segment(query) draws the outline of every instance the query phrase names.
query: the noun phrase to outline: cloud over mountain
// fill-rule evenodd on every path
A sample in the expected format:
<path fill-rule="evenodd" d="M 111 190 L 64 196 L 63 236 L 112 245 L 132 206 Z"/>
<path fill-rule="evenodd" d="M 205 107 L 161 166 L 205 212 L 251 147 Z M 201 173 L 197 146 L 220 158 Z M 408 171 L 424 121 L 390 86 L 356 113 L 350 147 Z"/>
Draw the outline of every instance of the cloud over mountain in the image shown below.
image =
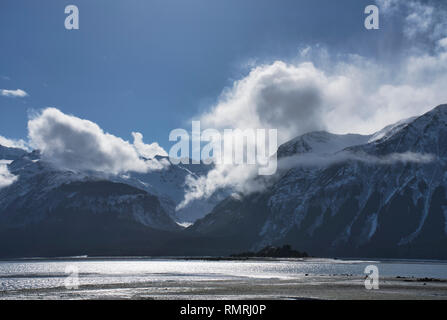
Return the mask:
<path fill-rule="evenodd" d="M 306 132 L 321 130 L 342 134 L 349 133 L 371 134 L 392 123 L 427 112 L 431 106 L 447 103 L 447 30 L 446 25 L 447 7 L 435 1 L 378 0 L 377 2 L 384 14 L 384 21 L 400 21 L 395 29 L 389 32 L 400 38 L 406 38 L 401 49 L 391 54 L 400 58 L 380 61 L 373 58 L 352 54 L 343 54 L 321 46 L 309 46 L 302 50 L 298 58 L 293 61 L 275 61 L 256 66 L 244 77 L 234 82 L 232 86 L 225 88 L 216 103 L 208 110 L 199 116 L 202 126 L 222 130 L 228 128 L 272 128 L 278 130 L 278 145 Z M 186 199 L 210 195 L 210 186 L 236 187 L 243 185 L 247 186 L 256 174 L 256 170 L 247 170 L 243 168 L 216 166 L 216 169 L 208 174 L 208 180 L 191 178 L 188 182 L 191 191 L 186 195 Z M 399 155 L 404 158 L 391 160 L 405 160 L 413 157 Z M 245 174 L 233 174 L 240 170 Z"/>
<path fill-rule="evenodd" d="M 151 159 L 158 155 L 167 157 L 168 155 L 166 151 L 156 142 L 153 143 L 148 145 L 143 142 L 143 136 L 141 133 L 137 132 L 132 132 L 132 135 L 134 139 L 134 143 L 133 144 L 134 146 L 137 150 L 140 155 L 146 158 Z"/>
<path fill-rule="evenodd" d="M 411 55 L 400 65 L 389 71 L 388 66 L 378 64 L 374 61 L 359 57 L 347 57 L 346 60 L 334 62 L 330 69 L 323 68 L 311 61 L 301 62 L 296 64 L 279 61 L 256 67 L 244 78 L 235 82 L 233 87 L 226 89 L 215 106 L 200 117 L 204 126 L 221 129 L 226 128 L 278 128 L 279 143 L 284 142 L 302 133 L 324 129 L 337 133 L 358 133 L 369 134 L 403 118 L 418 115 L 429 110 L 424 106 L 441 104 L 447 100 L 447 92 L 441 88 L 447 86 L 447 48 L 442 40 L 436 44 L 437 52 L 433 54 Z"/>
<path fill-rule="evenodd" d="M 162 169 L 166 164 L 162 164 L 154 159 L 148 160 L 142 159 L 138 150 L 153 149 L 153 145 L 148 146 L 143 143 L 141 134 L 136 134 L 137 146 L 111 134 L 105 132 L 96 124 L 88 120 L 81 119 L 71 115 L 67 115 L 55 108 L 47 108 L 28 122 L 29 137 L 31 146 L 41 151 L 43 158 L 65 169 L 78 170 L 92 170 L 115 174 L 129 171 L 144 172 L 155 169 Z"/>
<path fill-rule="evenodd" d="M 8 162 L 3 161 L 5 160 L 0 160 L 0 189 L 6 187 L 10 185 L 16 181 L 18 177 L 10 173 L 7 166 Z"/>
<path fill-rule="evenodd" d="M 0 137 L 0 145 L 10 148 L 17 148 L 25 150 L 29 150 L 28 144 L 23 140 L 21 139 L 18 140 L 14 139 L 9 139 L 5 137 L 1 136 Z"/>

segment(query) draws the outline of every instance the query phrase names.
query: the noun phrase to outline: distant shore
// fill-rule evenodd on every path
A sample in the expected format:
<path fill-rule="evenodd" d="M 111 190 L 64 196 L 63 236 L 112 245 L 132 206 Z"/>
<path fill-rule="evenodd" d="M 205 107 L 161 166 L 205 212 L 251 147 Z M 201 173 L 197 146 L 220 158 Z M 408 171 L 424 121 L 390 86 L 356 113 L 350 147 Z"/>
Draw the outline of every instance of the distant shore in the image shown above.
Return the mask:
<path fill-rule="evenodd" d="M 17 261 L 29 261 L 38 260 L 42 261 L 61 260 L 123 260 L 168 260 L 215 261 L 276 261 L 285 260 L 308 261 L 348 261 L 371 262 L 376 262 L 397 263 L 401 262 L 410 263 L 438 263 L 447 264 L 447 260 L 433 259 L 415 259 L 391 258 L 369 257 L 315 257 L 311 256 L 305 257 L 257 257 L 217 256 L 150 256 L 128 255 L 104 256 L 98 255 L 92 256 L 85 255 L 81 256 L 71 256 L 39 257 L 10 257 L 0 258 L 0 262 Z"/>

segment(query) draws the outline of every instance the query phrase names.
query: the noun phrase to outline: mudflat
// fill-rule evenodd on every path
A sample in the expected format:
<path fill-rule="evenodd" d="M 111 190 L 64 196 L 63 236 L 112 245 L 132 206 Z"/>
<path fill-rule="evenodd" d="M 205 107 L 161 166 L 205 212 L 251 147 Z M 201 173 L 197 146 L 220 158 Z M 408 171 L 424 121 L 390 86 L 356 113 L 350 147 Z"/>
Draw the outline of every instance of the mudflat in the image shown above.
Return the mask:
<path fill-rule="evenodd" d="M 414 278 L 394 277 L 380 279 L 379 290 L 366 290 L 364 283 L 364 277 L 350 275 L 318 276 L 311 275 L 288 280 L 272 278 L 258 279 L 204 280 L 173 280 L 97 285 L 82 285 L 77 289 L 67 289 L 63 287 L 39 289 L 23 289 L 0 292 L 0 299 L 155 299 L 178 299 L 183 300 L 206 299 L 287 299 L 297 300 L 314 299 L 353 299 L 357 300 L 404 299 L 443 299 L 447 300 L 447 281 L 433 278 Z"/>

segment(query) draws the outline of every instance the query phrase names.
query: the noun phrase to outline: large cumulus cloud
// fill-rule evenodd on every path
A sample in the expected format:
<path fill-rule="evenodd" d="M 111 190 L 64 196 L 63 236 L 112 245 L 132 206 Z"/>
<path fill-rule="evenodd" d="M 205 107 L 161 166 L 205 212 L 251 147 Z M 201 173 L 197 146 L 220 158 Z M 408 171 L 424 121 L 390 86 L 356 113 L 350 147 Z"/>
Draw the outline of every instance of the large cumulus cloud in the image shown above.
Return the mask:
<path fill-rule="evenodd" d="M 225 89 L 215 104 L 206 112 L 198 116 L 203 126 L 220 129 L 231 128 L 277 128 L 279 144 L 306 132 L 324 129 L 334 133 L 352 133 L 371 134 L 392 123 L 421 114 L 440 104 L 447 103 L 447 5 L 437 1 L 400 0 L 376 0 L 386 21 L 398 21 L 383 37 L 391 33 L 397 38 L 404 39 L 398 50 L 388 54 L 394 58 L 380 60 L 375 57 L 367 57 L 356 54 L 341 54 L 323 46 L 306 46 L 293 61 L 275 61 L 256 66 L 244 77 Z M 218 165 L 206 178 L 190 178 L 187 182 L 190 188 L 184 200 L 208 196 L 220 186 L 246 190 L 256 176 L 256 171 L 238 167 L 230 168 Z M 385 51 L 389 49 L 379 43 Z M 245 174 L 233 174 L 241 171 Z"/>
<path fill-rule="evenodd" d="M 234 83 L 233 87 L 225 89 L 218 102 L 210 111 L 201 116 L 201 121 L 204 126 L 220 129 L 227 128 L 279 128 L 283 138 L 287 138 L 291 135 L 316 129 L 322 129 L 324 125 L 320 121 L 322 116 L 324 99 L 322 89 L 330 85 L 328 77 L 321 71 L 316 69 L 312 63 L 304 63 L 296 66 L 287 64 L 281 61 L 277 61 L 271 64 L 256 67 L 244 78 Z"/>
<path fill-rule="evenodd" d="M 347 57 L 343 62 L 334 62 L 330 70 L 321 69 L 312 61 L 289 63 L 279 61 L 256 67 L 244 78 L 236 82 L 233 87 L 225 90 L 217 104 L 201 117 L 202 122 L 206 127 L 223 128 L 277 128 L 280 143 L 306 132 L 324 129 L 336 133 L 360 133 L 369 134 L 378 130 L 389 124 L 411 116 L 418 115 L 447 100 L 447 91 L 442 89 L 447 85 L 447 47 L 444 39 L 438 42 L 436 53 L 410 56 L 392 71 L 384 66 L 360 57 Z"/>
<path fill-rule="evenodd" d="M 55 108 L 47 108 L 28 122 L 28 127 L 30 143 L 33 147 L 40 150 L 44 159 L 52 162 L 63 169 L 80 170 L 92 170 L 115 174 L 128 171 L 145 172 L 152 169 L 160 169 L 164 167 L 154 159 L 148 160 L 141 158 L 138 149 L 143 148 L 142 135 L 138 133 L 138 147 L 120 138 L 105 132 L 96 124 L 88 120 L 81 119 L 74 116 L 65 114 Z"/>
<path fill-rule="evenodd" d="M 447 101 L 447 4 L 439 1 L 401 0 L 377 0 L 387 28 L 382 34 L 384 42 L 390 33 L 399 38 L 406 38 L 401 47 L 388 49 L 379 41 L 378 46 L 383 47 L 382 51 L 393 50 L 391 59 L 372 57 L 364 57 L 357 54 L 342 54 L 322 45 L 305 47 L 294 61 L 275 61 L 254 67 L 246 76 L 224 90 L 214 106 L 199 117 L 204 125 L 215 128 L 278 128 L 280 143 L 304 132 L 323 129 L 336 133 L 371 133 L 399 120 L 424 113 L 434 106 Z M 391 25 L 389 21 L 397 21 L 396 25 Z"/>

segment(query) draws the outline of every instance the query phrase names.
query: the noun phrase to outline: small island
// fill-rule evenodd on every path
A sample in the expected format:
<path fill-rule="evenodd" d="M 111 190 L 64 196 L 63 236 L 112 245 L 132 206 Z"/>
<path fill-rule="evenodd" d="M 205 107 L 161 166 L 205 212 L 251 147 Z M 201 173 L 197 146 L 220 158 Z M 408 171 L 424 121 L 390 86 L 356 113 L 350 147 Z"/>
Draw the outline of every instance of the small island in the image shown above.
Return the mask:
<path fill-rule="evenodd" d="M 263 258 L 304 258 L 310 256 L 306 252 L 302 252 L 295 250 L 289 245 L 283 245 L 282 247 L 268 246 L 264 248 L 257 252 L 246 252 L 235 254 L 230 255 L 230 257 L 237 258 L 262 257 Z"/>

